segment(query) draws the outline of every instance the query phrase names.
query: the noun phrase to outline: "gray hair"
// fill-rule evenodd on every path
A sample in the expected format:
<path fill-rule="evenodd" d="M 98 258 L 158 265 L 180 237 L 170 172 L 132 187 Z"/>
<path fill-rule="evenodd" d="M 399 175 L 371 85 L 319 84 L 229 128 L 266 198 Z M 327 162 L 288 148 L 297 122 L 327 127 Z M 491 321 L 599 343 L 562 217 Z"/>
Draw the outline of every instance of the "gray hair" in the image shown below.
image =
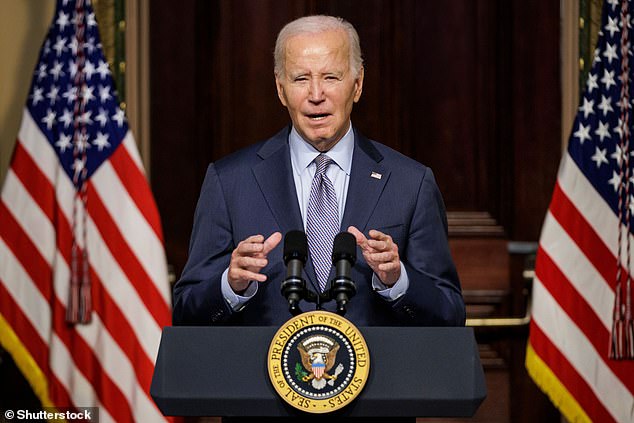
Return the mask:
<path fill-rule="evenodd" d="M 276 76 L 283 76 L 284 72 L 285 50 L 287 41 L 294 36 L 305 34 L 316 34 L 332 30 L 343 30 L 347 34 L 350 51 L 350 67 L 355 77 L 358 77 L 363 65 L 363 61 L 358 34 L 352 24 L 342 18 L 323 15 L 315 15 L 299 18 L 285 25 L 279 33 L 276 41 L 274 53 L 274 71 Z"/>

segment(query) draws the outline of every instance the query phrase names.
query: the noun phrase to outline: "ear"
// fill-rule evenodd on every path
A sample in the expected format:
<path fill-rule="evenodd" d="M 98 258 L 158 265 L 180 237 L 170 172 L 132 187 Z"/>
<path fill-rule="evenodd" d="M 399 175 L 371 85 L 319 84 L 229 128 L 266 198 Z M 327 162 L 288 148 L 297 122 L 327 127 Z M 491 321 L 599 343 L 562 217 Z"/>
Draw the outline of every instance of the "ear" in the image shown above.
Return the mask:
<path fill-rule="evenodd" d="M 364 76 L 364 67 L 361 67 L 359 74 L 355 81 L 355 85 L 354 102 L 358 102 L 362 93 Z"/>
<path fill-rule="evenodd" d="M 275 80 L 278 97 L 281 102 L 283 106 L 287 107 L 287 104 L 285 92 L 284 88 L 280 75 L 276 74 L 275 76 Z"/>

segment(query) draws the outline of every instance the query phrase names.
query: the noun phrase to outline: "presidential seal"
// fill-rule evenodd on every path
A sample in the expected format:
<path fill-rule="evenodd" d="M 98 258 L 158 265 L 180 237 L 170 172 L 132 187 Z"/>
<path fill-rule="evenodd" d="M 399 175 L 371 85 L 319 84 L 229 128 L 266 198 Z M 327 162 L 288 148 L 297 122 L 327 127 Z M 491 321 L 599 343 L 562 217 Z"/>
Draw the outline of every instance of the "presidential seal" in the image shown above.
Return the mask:
<path fill-rule="evenodd" d="M 357 397 L 365 385 L 369 370 L 369 352 L 365 341 L 361 333 L 351 322 L 339 315 L 324 311 L 314 311 L 301 314 L 290 319 L 276 333 L 270 345 L 267 362 L 270 380 L 280 397 L 295 408 L 311 413 L 328 413 L 344 407 Z"/>

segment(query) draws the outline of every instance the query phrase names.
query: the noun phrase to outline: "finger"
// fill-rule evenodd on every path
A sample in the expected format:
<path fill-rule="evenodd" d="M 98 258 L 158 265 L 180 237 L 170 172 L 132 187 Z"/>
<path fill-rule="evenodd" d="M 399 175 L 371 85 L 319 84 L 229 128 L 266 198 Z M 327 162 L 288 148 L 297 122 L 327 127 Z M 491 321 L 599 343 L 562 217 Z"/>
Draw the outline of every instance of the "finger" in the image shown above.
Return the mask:
<path fill-rule="evenodd" d="M 282 238 L 282 234 L 280 232 L 276 232 L 272 234 L 264 241 L 264 243 L 262 252 L 265 257 L 269 254 L 270 250 L 271 251 L 279 244 Z"/>
<path fill-rule="evenodd" d="M 230 271 L 231 272 L 230 279 L 235 280 L 240 280 L 246 282 L 253 280 L 259 282 L 263 282 L 267 280 L 267 276 L 263 274 L 244 269 L 237 268 Z"/>
<path fill-rule="evenodd" d="M 395 257 L 394 253 L 390 251 L 375 253 L 368 254 L 368 255 L 367 259 L 372 262 L 377 263 L 386 263 L 391 262 L 393 261 Z"/>
<path fill-rule="evenodd" d="M 259 270 L 264 267 L 268 264 L 268 260 L 264 258 L 253 257 L 247 256 L 241 256 L 236 258 L 235 263 L 238 268 L 244 269 Z"/>
<path fill-rule="evenodd" d="M 390 262 L 386 263 L 382 263 L 378 265 L 378 269 L 383 272 L 387 273 L 396 271 L 401 268 L 400 267 L 400 263 L 393 262 Z"/>
<path fill-rule="evenodd" d="M 388 239 L 392 240 L 391 239 L 390 235 L 384 233 L 374 229 L 373 229 L 369 231 L 369 237 L 376 240 L 387 241 Z"/>
<path fill-rule="evenodd" d="M 368 246 L 375 250 L 376 251 L 381 252 L 390 251 L 392 248 L 393 243 L 392 245 L 389 241 L 377 240 L 372 239 L 368 240 Z"/>
<path fill-rule="evenodd" d="M 348 232 L 352 234 L 355 237 L 357 245 L 363 249 L 367 246 L 367 242 L 368 240 L 363 233 L 359 231 L 356 227 L 352 226 L 348 226 Z"/>

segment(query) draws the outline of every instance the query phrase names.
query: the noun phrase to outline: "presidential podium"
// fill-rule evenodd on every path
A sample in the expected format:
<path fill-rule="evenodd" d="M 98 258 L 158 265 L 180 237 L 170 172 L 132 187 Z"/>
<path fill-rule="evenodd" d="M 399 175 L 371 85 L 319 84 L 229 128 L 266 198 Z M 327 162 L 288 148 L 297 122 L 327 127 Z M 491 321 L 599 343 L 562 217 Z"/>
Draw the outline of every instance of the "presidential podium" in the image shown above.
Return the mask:
<path fill-rule="evenodd" d="M 468 417 L 473 415 L 486 396 L 486 384 L 472 327 L 359 327 L 370 352 L 370 372 L 365 387 L 358 397 L 345 407 L 330 414 L 321 414 L 322 418 L 331 415 L 354 418 L 387 417 Z M 278 327 L 166 327 L 163 331 L 150 391 L 152 397 L 164 415 L 173 416 L 277 417 L 292 416 L 306 417 L 311 416 L 290 406 L 278 396 L 269 379 L 267 368 L 267 352 Z"/>

